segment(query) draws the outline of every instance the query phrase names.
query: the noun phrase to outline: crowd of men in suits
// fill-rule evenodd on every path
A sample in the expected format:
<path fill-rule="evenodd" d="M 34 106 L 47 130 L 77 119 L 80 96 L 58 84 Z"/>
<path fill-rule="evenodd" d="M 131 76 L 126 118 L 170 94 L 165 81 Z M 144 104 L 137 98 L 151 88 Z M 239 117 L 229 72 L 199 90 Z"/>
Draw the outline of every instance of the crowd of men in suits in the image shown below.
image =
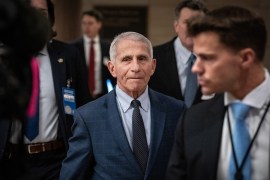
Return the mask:
<path fill-rule="evenodd" d="M 69 44 L 54 39 L 56 33 L 53 29 L 54 21 L 54 6 L 51 0 L 11 0 L 4 4 L 15 9 L 4 11 L 9 22 L 1 26 L 5 21 L 0 18 L 0 32 L 7 33 L 14 29 L 14 22 L 18 22 L 25 29 L 19 37 L 28 32 L 29 42 L 22 45 L 12 42 L 13 36 L 0 36 L 5 47 L 1 47 L 0 73 L 5 75 L 1 83 L 0 106 L 0 179 L 28 180 L 57 179 L 67 180 L 88 179 L 146 180 L 227 179 L 233 180 L 240 179 L 247 180 L 270 179 L 270 163 L 270 115 L 269 72 L 263 65 L 267 34 L 263 18 L 248 9 L 236 6 L 225 6 L 208 12 L 202 1 L 184 0 L 178 3 L 175 9 L 174 29 L 178 36 L 167 42 L 153 48 L 151 42 L 142 34 L 135 32 L 123 32 L 116 36 L 111 43 L 105 42 L 99 34 L 102 27 L 102 16 L 97 10 L 90 10 L 82 13 L 81 27 L 83 36 Z M 13 105 L 7 97 L 14 94 Z M 212 98 L 203 102 L 205 96 Z M 25 21 L 33 15 L 32 21 Z M 13 60 L 22 67 L 14 65 Z M 24 61 L 17 62 L 18 57 Z M 9 106 L 3 108 L 4 103 Z"/>

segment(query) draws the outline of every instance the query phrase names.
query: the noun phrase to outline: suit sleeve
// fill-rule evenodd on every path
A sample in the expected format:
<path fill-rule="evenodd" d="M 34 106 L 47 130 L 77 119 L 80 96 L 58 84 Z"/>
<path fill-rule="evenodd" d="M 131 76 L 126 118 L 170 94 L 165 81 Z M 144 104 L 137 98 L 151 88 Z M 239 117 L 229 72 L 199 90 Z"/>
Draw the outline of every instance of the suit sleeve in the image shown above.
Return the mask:
<path fill-rule="evenodd" d="M 72 127 L 73 136 L 69 139 L 69 149 L 67 153 L 67 157 L 64 160 L 62 164 L 62 168 L 60 174 L 60 180 L 79 180 L 90 179 L 94 164 L 93 150 L 92 150 L 90 133 L 89 132 L 83 119 L 80 114 L 76 111 L 75 110 L 74 119 L 74 124 Z"/>
<path fill-rule="evenodd" d="M 184 138 L 183 134 L 185 117 L 185 113 L 184 113 L 177 126 L 176 132 L 175 135 L 175 141 L 172 150 L 168 165 L 166 177 L 166 180 L 186 180 L 187 178 L 187 166 L 186 162 L 184 148 L 185 150 L 184 143 Z"/>

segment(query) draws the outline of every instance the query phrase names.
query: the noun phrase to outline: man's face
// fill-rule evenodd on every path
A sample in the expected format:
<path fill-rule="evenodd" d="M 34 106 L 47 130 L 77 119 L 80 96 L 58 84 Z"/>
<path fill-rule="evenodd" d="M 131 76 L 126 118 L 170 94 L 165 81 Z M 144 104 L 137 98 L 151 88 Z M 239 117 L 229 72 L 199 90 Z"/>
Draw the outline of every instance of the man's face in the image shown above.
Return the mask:
<path fill-rule="evenodd" d="M 100 30 L 102 26 L 102 24 L 99 20 L 98 22 L 95 17 L 87 15 L 84 15 L 82 18 L 81 26 L 82 30 L 82 33 L 86 35 L 87 37 L 92 38 L 93 38 L 98 35 Z"/>
<path fill-rule="evenodd" d="M 191 70 L 198 75 L 198 81 L 201 86 L 203 94 L 209 95 L 213 93 L 225 92 L 225 91 L 229 92 L 233 94 L 241 89 L 240 84 L 241 80 L 241 63 L 242 59 L 240 53 L 240 51 L 236 52 L 230 49 L 221 43 L 217 34 L 213 32 L 204 32 L 194 37 L 194 52 L 197 57 L 196 61 Z"/>
<path fill-rule="evenodd" d="M 131 96 L 135 98 L 142 94 L 147 86 L 150 78 L 153 74 L 155 70 L 156 64 L 156 60 L 152 59 L 149 51 L 145 43 L 137 41 L 131 40 L 122 40 L 118 43 L 117 47 L 115 60 L 109 61 L 108 67 L 112 75 L 117 78 L 117 84 L 119 88 Z"/>
<path fill-rule="evenodd" d="M 178 20 L 175 20 L 174 25 L 175 31 L 178 35 L 178 38 L 179 36 L 181 42 L 188 50 L 192 51 L 193 43 L 192 38 L 187 35 L 187 24 L 188 20 L 194 17 L 199 15 L 203 15 L 204 13 L 200 11 L 194 10 L 187 8 L 183 8 L 180 12 Z"/>
<path fill-rule="evenodd" d="M 39 10 L 40 11 L 48 18 L 48 8 L 46 0 L 31 0 L 31 6 Z"/>

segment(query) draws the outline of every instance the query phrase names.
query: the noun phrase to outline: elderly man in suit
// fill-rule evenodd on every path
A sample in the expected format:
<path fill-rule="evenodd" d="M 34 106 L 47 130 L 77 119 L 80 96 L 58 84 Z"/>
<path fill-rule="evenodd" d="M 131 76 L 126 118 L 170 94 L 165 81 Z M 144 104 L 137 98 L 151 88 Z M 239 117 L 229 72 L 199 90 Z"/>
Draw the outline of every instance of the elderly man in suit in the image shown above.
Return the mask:
<path fill-rule="evenodd" d="M 171 97 L 159 93 L 150 89 L 147 85 L 149 80 L 155 69 L 156 63 L 152 55 L 152 46 L 149 40 L 139 33 L 133 32 L 126 32 L 117 36 L 113 41 L 110 48 L 110 56 L 111 60 L 108 65 L 110 71 L 113 76 L 117 78 L 117 84 L 115 89 L 108 94 L 78 109 L 75 113 L 75 120 L 73 128 L 73 135 L 69 142 L 70 147 L 67 157 L 63 162 L 60 177 L 63 180 L 92 178 L 90 179 L 109 179 L 124 180 L 129 179 L 136 180 L 151 179 L 155 180 L 160 179 L 164 179 L 169 156 L 171 150 L 174 137 L 174 130 L 180 116 L 185 108 L 184 103 Z"/>
<path fill-rule="evenodd" d="M 95 99 L 105 94 L 110 90 L 110 86 L 108 86 L 108 81 L 113 87 L 115 84 L 115 79 L 113 78 L 108 70 L 107 65 L 109 58 L 109 50 L 110 44 L 106 41 L 100 37 L 100 33 L 102 26 L 102 22 L 103 18 L 101 13 L 98 11 L 93 9 L 91 10 L 85 11 L 82 13 L 81 28 L 83 34 L 82 38 L 78 39 L 71 43 L 71 44 L 79 50 L 80 54 L 83 58 L 83 63 L 88 73 L 86 77 L 88 80 L 88 84 L 91 96 Z"/>
<path fill-rule="evenodd" d="M 270 178 L 269 173 L 269 163 L 270 143 L 269 139 L 270 129 L 270 114 L 269 110 L 270 102 L 270 83 L 269 72 L 263 65 L 263 59 L 265 51 L 267 38 L 267 33 L 264 21 L 261 16 L 244 8 L 235 6 L 226 6 L 209 12 L 205 17 L 194 19 L 188 27 L 190 33 L 194 38 L 194 51 L 197 55 L 197 59 L 192 70 L 197 74 L 203 93 L 208 94 L 225 92 L 224 95 L 217 96 L 211 100 L 203 102 L 192 107 L 186 112 L 176 133 L 176 139 L 169 165 L 168 172 L 168 179 L 173 180 L 223 180 L 227 179 L 232 180 L 265 180 Z"/>
<path fill-rule="evenodd" d="M 154 47 L 154 57 L 157 61 L 157 66 L 156 71 L 151 79 L 149 83 L 149 87 L 157 91 L 176 98 L 184 101 L 188 107 L 196 103 L 201 101 L 201 97 L 202 95 L 197 83 L 195 75 L 191 73 L 191 66 L 196 57 L 192 54 L 193 48 L 193 42 L 191 37 L 187 33 L 187 21 L 192 18 L 196 16 L 203 15 L 207 10 L 204 4 L 200 1 L 195 1 L 186 0 L 179 2 L 175 8 L 175 14 L 174 29 L 178 36 L 167 42 L 163 44 Z"/>

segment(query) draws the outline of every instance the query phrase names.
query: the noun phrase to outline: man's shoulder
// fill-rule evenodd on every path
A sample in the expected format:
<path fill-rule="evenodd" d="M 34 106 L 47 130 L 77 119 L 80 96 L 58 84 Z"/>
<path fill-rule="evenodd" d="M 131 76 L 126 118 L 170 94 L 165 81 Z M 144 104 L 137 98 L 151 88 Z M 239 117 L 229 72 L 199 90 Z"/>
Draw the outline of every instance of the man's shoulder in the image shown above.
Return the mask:
<path fill-rule="evenodd" d="M 79 53 L 77 49 L 73 46 L 65 42 L 53 39 L 53 40 L 50 41 L 48 45 L 48 50 L 50 51 L 63 52 L 66 54 L 74 55 Z"/>
<path fill-rule="evenodd" d="M 200 112 L 205 113 L 209 111 L 217 111 L 225 108 L 224 103 L 224 94 L 222 93 L 218 94 L 215 94 L 214 97 L 208 100 L 205 100 L 198 103 L 192 106 L 187 110 L 192 113 L 195 112 Z"/>
<path fill-rule="evenodd" d="M 73 46 L 83 45 L 83 38 L 81 37 L 79 38 L 78 38 L 70 42 L 69 44 Z"/>
<path fill-rule="evenodd" d="M 153 51 L 156 52 L 160 51 L 166 53 L 166 52 L 160 50 L 163 50 L 171 48 L 174 46 L 174 40 L 177 38 L 175 37 L 169 41 L 166 42 L 162 44 L 157 45 L 153 47 Z"/>
<path fill-rule="evenodd" d="M 172 110 L 174 109 L 178 109 L 178 111 L 180 107 L 180 109 L 185 108 L 185 105 L 183 101 L 167 95 L 156 91 L 150 88 L 149 87 L 150 96 L 161 103 L 167 106 L 170 106 Z"/>
<path fill-rule="evenodd" d="M 111 91 L 111 92 L 104 95 L 94 100 L 89 102 L 82 106 L 77 109 L 78 112 L 83 113 L 90 113 L 94 112 L 95 113 L 99 112 L 103 109 L 105 108 L 105 110 L 108 104 L 108 100 L 111 98 L 114 98 L 113 93 L 115 92 Z"/>

